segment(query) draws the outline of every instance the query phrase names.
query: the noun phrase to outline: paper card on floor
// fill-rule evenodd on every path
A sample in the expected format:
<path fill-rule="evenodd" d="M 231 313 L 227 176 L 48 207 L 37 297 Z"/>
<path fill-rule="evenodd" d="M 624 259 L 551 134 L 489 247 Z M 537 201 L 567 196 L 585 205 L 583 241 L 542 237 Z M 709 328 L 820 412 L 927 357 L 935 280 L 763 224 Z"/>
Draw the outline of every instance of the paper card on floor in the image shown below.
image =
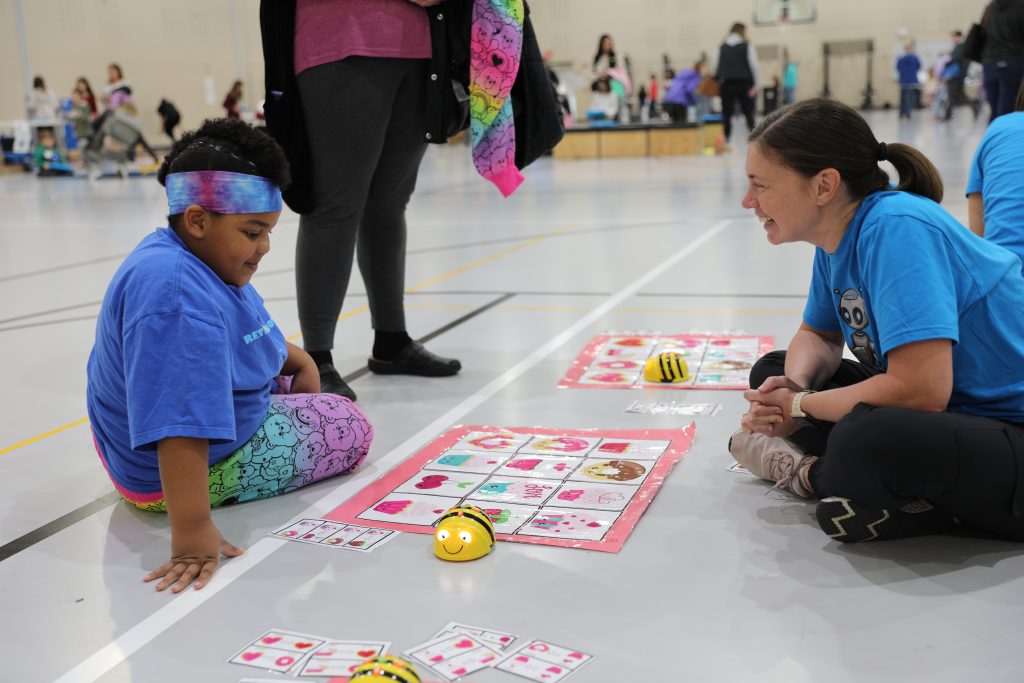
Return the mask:
<path fill-rule="evenodd" d="M 534 436 L 526 445 L 519 449 L 518 454 L 532 453 L 536 454 L 559 455 L 582 457 L 602 440 L 598 437 L 567 436 L 548 436 Z"/>
<path fill-rule="evenodd" d="M 312 652 L 325 643 L 326 639 L 299 633 L 281 630 L 270 630 L 254 640 L 228 661 L 233 663 L 281 672 L 288 672 L 309 657 Z"/>
<path fill-rule="evenodd" d="M 418 663 L 427 666 L 450 681 L 492 666 L 499 660 L 499 654 L 483 643 L 480 637 L 459 633 L 454 634 L 431 640 L 417 647 L 407 650 L 405 654 Z"/>
<path fill-rule="evenodd" d="M 303 676 L 349 676 L 358 665 L 387 651 L 391 647 L 391 642 L 371 641 L 329 641 L 323 645 L 317 648 L 303 666 L 298 675 Z"/>
<path fill-rule="evenodd" d="M 592 660 L 594 656 L 541 641 L 536 640 L 527 643 L 500 662 L 495 668 L 542 683 L 556 683 Z"/>
<path fill-rule="evenodd" d="M 525 454 L 513 456 L 494 472 L 495 476 L 522 476 L 551 479 L 563 479 L 580 465 L 580 458 L 571 456 L 555 455 Z"/>
<path fill-rule="evenodd" d="M 504 534 L 513 534 L 528 520 L 536 513 L 538 507 L 526 505 L 519 505 L 472 498 L 467 498 L 465 503 L 476 507 L 484 511 L 492 521 L 495 533 Z"/>
<path fill-rule="evenodd" d="M 513 453 L 528 440 L 528 436 L 500 430 L 487 432 L 477 431 L 468 434 L 461 440 L 454 445 L 452 450 L 470 450 L 491 453 Z"/>
<path fill-rule="evenodd" d="M 501 503 L 541 505 L 551 496 L 558 487 L 561 482 L 536 478 L 506 477 L 492 476 L 471 494 L 473 498 Z"/>
<path fill-rule="evenodd" d="M 652 440 L 609 438 L 604 438 L 595 450 L 590 452 L 590 457 L 626 457 L 631 459 L 648 460 L 657 460 L 670 445 L 671 441 L 661 440 Z"/>
<path fill-rule="evenodd" d="M 503 463 L 507 461 L 511 454 L 507 453 L 487 453 L 467 451 L 459 451 L 455 449 L 451 449 L 433 461 L 423 466 L 423 470 L 436 470 L 465 473 L 489 474 L 501 467 Z"/>
<path fill-rule="evenodd" d="M 289 525 L 270 534 L 287 540 L 362 552 L 371 552 L 400 532 L 391 530 L 377 529 L 320 519 L 304 519 L 299 522 Z"/>
<path fill-rule="evenodd" d="M 397 536 L 400 532 L 392 530 L 370 528 L 365 530 L 362 534 L 344 544 L 344 549 L 360 552 L 372 552 Z"/>
<path fill-rule="evenodd" d="M 298 522 L 293 523 L 274 531 L 271 535 L 279 536 L 285 538 L 292 539 L 297 538 L 323 524 L 325 520 L 319 519 L 303 519 Z"/>
<path fill-rule="evenodd" d="M 360 519 L 391 522 L 414 525 L 431 526 L 450 508 L 458 504 L 461 498 L 455 497 L 429 496 L 420 494 L 390 493 L 371 507 L 358 515 Z"/>
<path fill-rule="evenodd" d="M 585 482 L 571 481 L 561 486 L 555 496 L 550 499 L 550 505 L 568 508 L 584 508 L 590 510 L 624 510 L 634 495 L 639 491 L 639 487 L 616 484 L 598 484 Z"/>
<path fill-rule="evenodd" d="M 518 635 L 490 628 L 467 625 L 456 622 L 449 622 L 435 635 L 434 640 L 452 634 L 459 633 L 479 637 L 485 644 L 492 645 L 502 650 L 507 650 L 519 637 Z"/>
<path fill-rule="evenodd" d="M 599 482 L 613 484 L 641 485 L 649 473 L 652 463 L 648 461 L 642 461 L 614 456 L 606 457 L 589 457 L 585 459 L 577 470 L 570 475 L 569 480 L 574 481 Z"/>
<path fill-rule="evenodd" d="M 734 463 L 726 469 L 729 471 L 736 473 L 751 475 L 752 473 L 747 469 L 738 463 Z"/>
<path fill-rule="evenodd" d="M 444 472 L 421 470 L 419 473 L 395 489 L 395 492 L 462 497 L 474 489 L 487 478 L 487 474 Z"/>

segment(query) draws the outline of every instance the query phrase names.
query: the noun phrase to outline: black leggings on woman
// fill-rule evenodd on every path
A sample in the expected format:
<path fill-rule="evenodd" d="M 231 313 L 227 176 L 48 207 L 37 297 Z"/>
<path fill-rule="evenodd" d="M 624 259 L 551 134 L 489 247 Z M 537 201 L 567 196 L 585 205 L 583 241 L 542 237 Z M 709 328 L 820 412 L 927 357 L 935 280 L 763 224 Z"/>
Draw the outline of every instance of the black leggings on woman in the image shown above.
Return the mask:
<path fill-rule="evenodd" d="M 312 155 L 314 210 L 300 217 L 296 251 L 296 276 L 299 320 L 306 350 L 323 351 L 332 349 L 335 330 L 348 285 L 355 251 L 366 290 L 374 330 L 405 332 L 404 291 L 406 236 L 405 210 L 416 184 L 418 169 L 426 149 L 425 130 L 425 88 L 427 60 L 353 57 L 307 69 L 297 76 Z"/>
<path fill-rule="evenodd" d="M 870 507 L 894 509 L 922 498 L 966 523 L 1014 540 L 1024 540 L 1024 425 L 963 413 L 948 412 L 932 413 L 902 408 L 880 408 L 861 403 L 837 423 L 822 423 L 799 430 L 788 439 L 805 451 L 820 458 L 809 470 L 810 481 L 818 497 L 840 496 Z M 825 389 L 848 386 L 878 374 L 877 370 L 845 358 Z M 784 375 L 785 351 L 775 351 L 762 357 L 751 370 L 750 385 L 756 389 L 767 377 Z"/>

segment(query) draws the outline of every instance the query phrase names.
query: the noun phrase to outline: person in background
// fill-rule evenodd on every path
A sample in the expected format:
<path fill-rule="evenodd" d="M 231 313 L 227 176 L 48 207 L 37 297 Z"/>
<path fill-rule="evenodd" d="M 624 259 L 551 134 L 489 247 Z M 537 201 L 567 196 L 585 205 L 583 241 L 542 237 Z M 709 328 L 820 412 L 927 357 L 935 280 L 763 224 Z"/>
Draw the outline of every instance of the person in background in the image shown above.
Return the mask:
<path fill-rule="evenodd" d="M 592 72 L 596 80 L 603 77 L 608 76 L 609 70 L 614 68 L 618 65 L 612 36 L 608 34 L 603 34 L 599 39 L 598 47 L 592 62 Z"/>
<path fill-rule="evenodd" d="M 108 109 L 116 109 L 124 99 L 132 97 L 132 88 L 130 83 L 124 78 L 123 71 L 119 64 L 115 63 L 108 64 L 108 83 L 103 89 L 101 95 L 101 100 Z"/>
<path fill-rule="evenodd" d="M 594 120 L 617 119 L 621 103 L 620 97 L 611 88 L 611 79 L 606 76 L 598 79 L 593 83 L 591 101 L 586 113 L 588 120 Z"/>
<path fill-rule="evenodd" d="M 90 118 L 95 118 L 98 112 L 96 98 L 89 82 L 85 77 L 78 77 L 73 93 L 78 95 L 87 105 Z"/>
<path fill-rule="evenodd" d="M 93 120 L 88 102 L 83 96 L 81 89 L 77 87 L 72 91 L 71 98 L 72 105 L 68 115 L 74 125 L 74 131 L 80 148 L 86 147 L 90 139 L 94 133 Z"/>
<path fill-rule="evenodd" d="M 1015 111 L 999 117 L 989 125 L 973 157 L 966 188 L 968 203 L 969 228 L 976 234 L 1005 248 L 1024 259 L 1024 156 L 1020 153 L 1024 146 L 1024 83 L 1018 91 Z"/>
<path fill-rule="evenodd" d="M 911 119 L 912 111 L 917 105 L 920 94 L 919 72 L 921 68 L 921 62 L 915 52 L 915 44 L 911 41 L 905 45 L 904 54 L 900 56 L 896 63 L 896 67 L 901 96 L 900 98 L 899 119 Z"/>
<path fill-rule="evenodd" d="M 241 118 L 240 113 L 240 104 L 243 94 L 243 81 L 236 80 L 227 94 L 223 102 L 223 106 L 226 112 L 226 118 L 233 120 L 238 120 Z"/>
<path fill-rule="evenodd" d="M 687 121 L 689 107 L 697 107 L 697 87 L 701 82 L 706 61 L 702 59 L 696 62 L 690 67 L 680 70 L 671 81 L 666 91 L 664 102 L 665 109 L 674 121 Z"/>
<path fill-rule="evenodd" d="M 737 22 L 732 25 L 726 39 L 720 46 L 715 74 L 720 86 L 720 92 L 725 143 L 729 142 L 732 130 L 732 119 L 737 102 L 745 118 L 748 130 L 752 131 L 755 126 L 754 114 L 759 73 L 759 66 L 755 48 L 747 39 L 745 23 Z"/>
<path fill-rule="evenodd" d="M 59 117 L 61 111 L 59 101 L 56 95 L 46 87 L 43 77 L 36 75 L 33 80 L 33 89 L 27 99 L 27 115 L 30 120 L 37 119 L 55 119 Z"/>
<path fill-rule="evenodd" d="M 991 121 L 1014 110 L 1015 97 L 1024 79 L 1024 0 L 994 0 L 986 7 L 981 23 L 984 28 L 985 36 L 982 52 L 982 63 L 985 94 L 991 108 Z"/>
<path fill-rule="evenodd" d="M 790 60 L 786 64 L 783 75 L 783 104 L 788 105 L 795 103 L 795 93 L 799 83 L 798 67 L 795 61 Z"/>
<path fill-rule="evenodd" d="M 70 166 L 62 157 L 57 147 L 53 131 L 43 128 L 38 135 L 38 142 L 35 148 L 33 156 L 34 166 L 39 177 L 60 176 L 72 175 L 72 170 Z"/>

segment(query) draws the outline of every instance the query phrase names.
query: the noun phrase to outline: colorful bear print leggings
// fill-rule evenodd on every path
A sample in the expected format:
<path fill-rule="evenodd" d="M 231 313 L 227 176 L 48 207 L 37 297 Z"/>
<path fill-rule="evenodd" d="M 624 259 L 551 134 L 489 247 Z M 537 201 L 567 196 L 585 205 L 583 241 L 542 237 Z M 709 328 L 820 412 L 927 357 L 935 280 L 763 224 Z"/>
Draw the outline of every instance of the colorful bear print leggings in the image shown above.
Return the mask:
<path fill-rule="evenodd" d="M 215 507 L 275 496 L 295 490 L 311 483 L 349 472 L 364 460 L 373 437 L 372 427 L 367 419 L 349 399 L 331 394 L 275 394 L 271 394 L 268 415 L 254 435 L 246 443 L 227 458 L 211 466 L 209 478 L 211 506 Z M 126 501 L 143 510 L 167 512 L 162 492 L 143 494 L 130 492 L 115 484 L 119 492 Z"/>

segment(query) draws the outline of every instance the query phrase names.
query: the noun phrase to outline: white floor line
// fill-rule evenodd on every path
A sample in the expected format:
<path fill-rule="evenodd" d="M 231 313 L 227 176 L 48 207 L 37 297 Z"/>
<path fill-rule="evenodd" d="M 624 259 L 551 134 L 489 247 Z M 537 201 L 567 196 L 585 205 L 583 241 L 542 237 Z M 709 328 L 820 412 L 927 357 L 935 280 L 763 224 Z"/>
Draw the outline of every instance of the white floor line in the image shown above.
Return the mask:
<path fill-rule="evenodd" d="M 201 591 L 187 590 L 57 679 L 57 683 L 74 683 L 95 681 L 216 594 L 283 545 L 289 544 L 286 540 L 266 537 L 249 547 L 244 555 L 225 563 L 218 571 L 213 581 Z M 723 220 L 662 262 L 609 298 L 514 366 L 451 409 L 379 460 L 382 465 L 402 460 L 529 370 L 554 351 L 714 237 L 733 221 Z M 333 490 L 294 519 L 318 518 L 351 496 L 350 486 L 343 486 Z"/>

